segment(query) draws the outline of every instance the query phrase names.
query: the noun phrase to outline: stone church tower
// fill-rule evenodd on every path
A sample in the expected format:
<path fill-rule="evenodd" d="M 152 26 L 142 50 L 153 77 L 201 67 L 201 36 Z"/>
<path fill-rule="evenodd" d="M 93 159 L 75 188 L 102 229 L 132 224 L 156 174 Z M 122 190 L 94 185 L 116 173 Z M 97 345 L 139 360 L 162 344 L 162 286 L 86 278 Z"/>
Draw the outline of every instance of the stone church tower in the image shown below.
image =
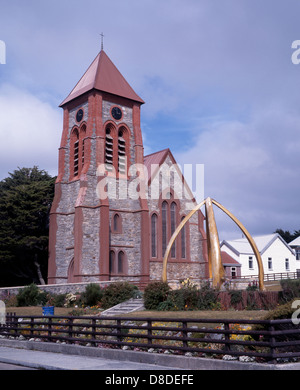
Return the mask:
<path fill-rule="evenodd" d="M 63 130 L 59 152 L 59 165 L 54 198 L 50 216 L 48 283 L 58 283 L 91 282 L 113 280 L 129 280 L 144 285 L 151 280 L 161 279 L 162 261 L 166 246 L 175 228 L 189 211 L 187 204 L 191 202 L 191 192 L 176 167 L 176 162 L 169 148 L 144 157 L 142 134 L 140 124 L 140 110 L 144 101 L 136 94 L 102 49 L 85 73 L 65 100 L 59 105 L 64 109 Z M 168 265 L 168 279 L 183 279 L 187 277 L 198 279 L 207 275 L 207 263 L 205 233 L 203 229 L 203 216 L 200 211 L 189 222 L 173 246 Z M 175 176 L 179 176 L 181 185 L 185 190 L 179 197 L 175 185 Z M 165 176 L 169 178 L 168 185 L 163 185 Z"/>

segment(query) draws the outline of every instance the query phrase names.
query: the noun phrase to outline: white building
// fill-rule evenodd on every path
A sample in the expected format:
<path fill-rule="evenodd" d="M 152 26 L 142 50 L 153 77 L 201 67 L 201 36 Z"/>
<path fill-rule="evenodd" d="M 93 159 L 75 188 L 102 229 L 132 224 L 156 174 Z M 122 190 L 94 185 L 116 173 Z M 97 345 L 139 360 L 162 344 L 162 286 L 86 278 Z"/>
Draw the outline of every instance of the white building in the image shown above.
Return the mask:
<path fill-rule="evenodd" d="M 300 272 L 300 260 L 296 260 L 295 252 L 283 239 L 277 232 L 273 234 L 253 237 L 261 256 L 265 275 L 270 274 Z M 258 268 L 256 258 L 252 249 L 247 239 L 242 237 L 241 239 L 231 240 L 223 240 L 221 244 L 221 250 L 226 252 L 241 264 L 241 276 L 258 276 Z"/>
<path fill-rule="evenodd" d="M 290 241 L 289 245 L 295 252 L 296 258 L 296 260 L 300 260 L 300 236 L 299 236 L 291 242 Z"/>

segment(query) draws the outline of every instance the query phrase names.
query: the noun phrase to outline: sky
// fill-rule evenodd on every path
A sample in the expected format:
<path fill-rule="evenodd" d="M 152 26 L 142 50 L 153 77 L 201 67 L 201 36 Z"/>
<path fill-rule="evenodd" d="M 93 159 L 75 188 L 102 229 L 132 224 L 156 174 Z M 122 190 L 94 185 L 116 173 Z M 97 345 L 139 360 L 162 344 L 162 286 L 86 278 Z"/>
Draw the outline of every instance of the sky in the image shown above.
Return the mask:
<path fill-rule="evenodd" d="M 292 43 L 300 38 L 300 2 L 295 0 L 109 0 L 58 0 L 0 0 L 0 41 L 5 43 L 5 64 L 0 64 L 0 181 L 19 167 L 38 167 L 47 171 L 53 176 L 57 174 L 58 149 L 62 130 L 62 109 L 58 107 L 78 81 L 101 49 L 100 33 L 104 32 L 104 50 L 132 87 L 146 103 L 142 106 L 141 118 L 145 155 L 169 147 L 179 164 L 204 164 L 204 195 L 217 200 L 238 218 L 252 235 L 272 234 L 277 228 L 292 231 L 300 229 L 300 65 L 292 62 Z M 215 210 L 220 239 L 241 238 L 241 233 L 224 214 Z M 3 56 L 3 43 L 0 47 L 0 63 Z"/>

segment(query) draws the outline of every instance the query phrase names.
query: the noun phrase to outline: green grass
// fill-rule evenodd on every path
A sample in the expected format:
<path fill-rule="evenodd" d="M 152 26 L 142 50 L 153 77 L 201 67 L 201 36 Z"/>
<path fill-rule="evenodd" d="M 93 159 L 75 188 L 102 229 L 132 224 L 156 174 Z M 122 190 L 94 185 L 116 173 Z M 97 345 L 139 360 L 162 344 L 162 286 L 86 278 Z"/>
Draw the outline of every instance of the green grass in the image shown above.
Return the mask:
<path fill-rule="evenodd" d="M 199 311 L 148 311 L 143 311 L 124 314 L 124 317 L 134 317 L 145 318 L 149 317 L 160 318 L 174 318 L 178 319 L 182 318 L 201 319 L 237 319 L 237 320 L 241 319 L 250 320 L 248 319 L 258 320 L 262 319 L 268 312 L 267 310 L 252 310 L 234 311 L 236 310 L 218 311 L 207 310 Z"/>
<path fill-rule="evenodd" d="M 160 318 L 175 318 L 208 319 L 242 319 L 249 320 L 247 319 L 260 320 L 269 312 L 265 310 L 252 310 L 234 311 L 236 310 L 218 311 L 207 310 L 199 311 L 148 311 L 143 311 L 135 312 L 122 315 L 124 317 L 138 317 L 142 319 L 147 317 Z M 31 306 L 29 307 L 7 307 L 7 313 L 13 312 L 19 315 L 38 316 L 42 316 L 42 307 L 38 306 Z M 67 316 L 70 315 L 74 308 L 65 308 L 55 307 L 55 315 Z M 97 315 L 98 311 L 93 310 L 93 312 L 85 315 Z"/>

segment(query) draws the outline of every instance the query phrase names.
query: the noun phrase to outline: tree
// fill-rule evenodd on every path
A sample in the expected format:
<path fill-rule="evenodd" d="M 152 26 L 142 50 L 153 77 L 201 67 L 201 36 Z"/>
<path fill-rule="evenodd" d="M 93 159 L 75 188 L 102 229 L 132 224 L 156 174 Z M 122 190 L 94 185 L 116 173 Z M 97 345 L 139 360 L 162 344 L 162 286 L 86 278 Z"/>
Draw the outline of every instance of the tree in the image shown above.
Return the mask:
<path fill-rule="evenodd" d="M 275 233 L 277 233 L 287 242 L 285 243 L 289 243 L 299 236 L 300 236 L 300 230 L 295 230 L 294 233 L 292 233 L 289 231 L 285 231 L 282 229 L 276 229 Z"/>
<path fill-rule="evenodd" d="M 0 286 L 6 286 L 23 285 L 33 283 L 42 284 L 47 274 L 48 248 L 49 213 L 54 194 L 54 186 L 55 178 L 52 178 L 46 171 L 38 169 L 35 165 L 33 168 L 19 168 L 12 173 L 9 173 L 10 176 L 0 182 Z"/>

